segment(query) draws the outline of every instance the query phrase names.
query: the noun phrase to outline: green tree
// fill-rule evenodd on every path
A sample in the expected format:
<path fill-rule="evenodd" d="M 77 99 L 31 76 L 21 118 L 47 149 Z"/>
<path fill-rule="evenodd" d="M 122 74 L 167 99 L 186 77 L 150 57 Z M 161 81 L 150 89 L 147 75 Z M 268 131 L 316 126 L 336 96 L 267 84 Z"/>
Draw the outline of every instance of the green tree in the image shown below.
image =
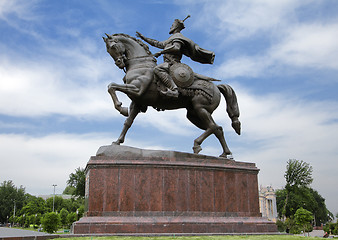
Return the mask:
<path fill-rule="evenodd" d="M 289 192 L 288 197 L 288 203 L 286 207 L 287 208 L 284 208 L 284 204 L 286 200 L 287 191 L 284 189 L 276 191 L 276 196 L 277 210 L 280 218 L 286 217 L 287 218 L 292 218 L 294 215 L 297 209 L 301 207 L 305 208 L 313 212 L 317 209 L 318 209 L 318 205 L 309 187 L 294 187 L 293 186 L 292 191 Z"/>
<path fill-rule="evenodd" d="M 310 192 L 311 192 L 317 204 L 317 208 L 311 209 L 315 217 L 315 226 L 320 226 L 332 220 L 333 219 L 333 215 L 327 208 L 325 203 L 325 199 L 315 190 L 311 188 L 310 187 Z"/>
<path fill-rule="evenodd" d="M 67 182 L 68 186 L 74 187 L 75 189 L 72 195 L 76 197 L 79 197 L 84 198 L 85 194 L 85 171 L 84 169 L 79 167 L 75 171 L 75 173 L 71 173 L 69 176 L 69 180 Z"/>
<path fill-rule="evenodd" d="M 31 218 L 30 215 L 25 215 L 24 220 L 24 226 L 25 228 L 29 228 L 30 226 L 30 222 Z"/>
<path fill-rule="evenodd" d="M 15 187 L 15 186 L 11 180 L 7 181 L 4 181 L 0 186 L 0 223 L 6 222 L 10 216 L 11 217 L 14 213 L 14 208 L 15 206 L 16 213 L 20 211 L 24 203 L 25 199 L 25 190 L 21 185 L 19 188 Z"/>
<path fill-rule="evenodd" d="M 67 217 L 69 213 L 65 208 L 62 208 L 60 212 L 61 223 L 63 227 L 67 225 Z"/>
<path fill-rule="evenodd" d="M 54 200 L 54 211 L 59 213 L 63 207 L 64 209 L 65 207 L 65 203 L 64 199 L 60 196 L 54 196 L 56 197 L 51 197 L 46 200 L 46 206 L 49 212 L 52 212 L 53 208 L 53 198 Z"/>
<path fill-rule="evenodd" d="M 52 233 L 56 232 L 59 227 L 59 226 L 61 222 L 60 216 L 54 212 L 50 212 L 45 214 L 42 220 L 42 226 L 45 232 L 46 231 L 48 233 Z"/>
<path fill-rule="evenodd" d="M 286 182 L 285 188 L 286 190 L 286 197 L 284 203 L 282 214 L 284 217 L 286 213 L 286 208 L 288 203 L 290 192 L 292 192 L 294 188 L 307 186 L 311 184 L 313 180 L 312 175 L 312 166 L 311 166 L 307 163 L 301 160 L 291 159 L 290 158 L 288 162 L 287 163 L 286 171 L 284 175 Z"/>
<path fill-rule="evenodd" d="M 277 210 L 279 218 L 283 218 L 284 217 L 289 218 L 293 218 L 294 214 L 295 214 L 296 210 L 302 207 L 312 212 L 314 216 L 315 224 L 316 226 L 320 226 L 332 220 L 333 215 L 327 208 L 325 203 L 325 199 L 315 190 L 309 187 L 293 187 L 289 194 L 289 198 L 287 206 L 284 212 L 284 205 L 286 198 L 287 193 L 286 189 L 276 190 L 276 198 Z"/>
<path fill-rule="evenodd" d="M 31 215 L 40 214 L 44 214 L 46 211 L 46 203 L 44 199 L 40 197 L 36 197 L 28 194 L 26 194 L 26 203 L 23 207 L 21 211 L 21 214 Z"/>
<path fill-rule="evenodd" d="M 297 234 L 301 233 L 301 229 L 300 229 L 299 225 L 296 224 L 294 220 L 295 219 L 290 218 L 286 218 L 285 222 L 286 232 L 289 233 L 293 234 Z"/>
<path fill-rule="evenodd" d="M 76 212 L 72 212 L 70 213 L 69 213 L 67 217 L 67 221 L 69 225 L 70 226 L 71 226 L 73 222 L 77 221 L 77 216 Z"/>
<path fill-rule="evenodd" d="M 305 237 L 305 233 L 307 232 L 307 230 L 311 224 L 312 219 L 313 221 L 313 216 L 311 212 L 305 209 L 301 208 L 299 208 L 296 212 L 294 216 L 295 222 L 302 227 L 304 235 Z"/>
<path fill-rule="evenodd" d="M 37 225 L 37 227 L 40 226 L 42 217 L 42 214 L 38 213 L 36 214 L 35 215 L 34 223 L 36 227 Z"/>
<path fill-rule="evenodd" d="M 77 211 L 78 215 L 77 213 L 78 217 L 77 219 L 80 219 L 84 214 L 84 205 L 81 205 L 78 209 Z"/>
<path fill-rule="evenodd" d="M 69 186 L 68 186 L 64 189 L 63 194 L 66 195 L 73 195 L 75 190 L 75 187 Z"/>

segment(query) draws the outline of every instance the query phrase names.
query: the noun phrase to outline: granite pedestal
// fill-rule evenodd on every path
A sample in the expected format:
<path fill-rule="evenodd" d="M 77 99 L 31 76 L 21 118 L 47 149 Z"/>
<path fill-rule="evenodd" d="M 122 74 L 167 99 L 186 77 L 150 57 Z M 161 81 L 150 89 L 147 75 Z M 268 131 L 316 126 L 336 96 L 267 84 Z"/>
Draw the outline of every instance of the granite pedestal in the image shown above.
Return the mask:
<path fill-rule="evenodd" d="M 207 233 L 258 233 L 277 232 L 276 224 L 261 217 L 259 209 L 259 201 L 257 175 L 259 171 L 253 163 L 247 163 L 221 158 L 171 151 L 161 151 L 140 149 L 124 146 L 111 145 L 101 147 L 98 151 L 96 156 L 91 157 L 86 167 L 86 204 L 87 210 L 85 216 L 73 224 L 73 230 L 75 234 L 98 233 L 128 233 L 133 234 L 142 233 L 157 234 L 166 233 L 186 233 L 190 234 Z"/>

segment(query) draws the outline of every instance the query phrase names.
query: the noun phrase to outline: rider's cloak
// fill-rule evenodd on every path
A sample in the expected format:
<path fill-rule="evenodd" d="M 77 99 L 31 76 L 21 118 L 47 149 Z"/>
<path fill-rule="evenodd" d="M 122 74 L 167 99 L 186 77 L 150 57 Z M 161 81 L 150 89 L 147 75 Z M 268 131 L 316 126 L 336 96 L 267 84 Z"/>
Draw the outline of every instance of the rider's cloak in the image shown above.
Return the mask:
<path fill-rule="evenodd" d="M 193 60 L 200 63 L 213 64 L 215 56 L 214 52 L 207 50 L 202 48 L 191 40 L 180 33 L 176 33 L 172 35 L 171 35 L 167 41 L 170 42 L 178 41 L 182 43 L 182 53 Z"/>

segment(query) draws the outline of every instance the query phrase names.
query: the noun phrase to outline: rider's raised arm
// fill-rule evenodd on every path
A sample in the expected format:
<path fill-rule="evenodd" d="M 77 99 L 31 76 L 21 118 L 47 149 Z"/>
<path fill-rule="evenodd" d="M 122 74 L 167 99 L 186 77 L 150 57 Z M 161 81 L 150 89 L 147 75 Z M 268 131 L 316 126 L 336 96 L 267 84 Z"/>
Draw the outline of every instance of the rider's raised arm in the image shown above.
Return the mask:
<path fill-rule="evenodd" d="M 151 45 L 158 48 L 163 49 L 165 48 L 165 46 L 164 42 L 157 41 L 157 40 L 145 37 L 145 36 L 138 32 L 136 32 L 136 36 L 139 37 Z"/>

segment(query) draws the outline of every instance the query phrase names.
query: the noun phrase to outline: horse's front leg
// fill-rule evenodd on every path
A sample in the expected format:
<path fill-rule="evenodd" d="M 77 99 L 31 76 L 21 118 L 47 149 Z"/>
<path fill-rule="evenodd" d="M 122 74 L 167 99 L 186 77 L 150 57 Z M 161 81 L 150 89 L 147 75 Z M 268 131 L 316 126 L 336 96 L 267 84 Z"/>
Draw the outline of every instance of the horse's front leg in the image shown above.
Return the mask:
<path fill-rule="evenodd" d="M 117 96 L 116 94 L 116 90 L 117 84 L 113 83 L 112 83 L 108 85 L 108 91 L 111 96 L 112 99 L 116 110 L 118 111 L 124 116 L 128 117 L 128 108 L 126 107 L 122 107 L 122 102 L 119 101 Z"/>
<path fill-rule="evenodd" d="M 140 111 L 140 107 L 132 101 L 129 108 L 130 109 L 130 113 L 126 120 L 125 121 L 122 131 L 119 137 L 113 144 L 117 144 L 118 145 L 124 142 L 125 138 L 127 132 L 131 126 L 134 120 Z"/>

